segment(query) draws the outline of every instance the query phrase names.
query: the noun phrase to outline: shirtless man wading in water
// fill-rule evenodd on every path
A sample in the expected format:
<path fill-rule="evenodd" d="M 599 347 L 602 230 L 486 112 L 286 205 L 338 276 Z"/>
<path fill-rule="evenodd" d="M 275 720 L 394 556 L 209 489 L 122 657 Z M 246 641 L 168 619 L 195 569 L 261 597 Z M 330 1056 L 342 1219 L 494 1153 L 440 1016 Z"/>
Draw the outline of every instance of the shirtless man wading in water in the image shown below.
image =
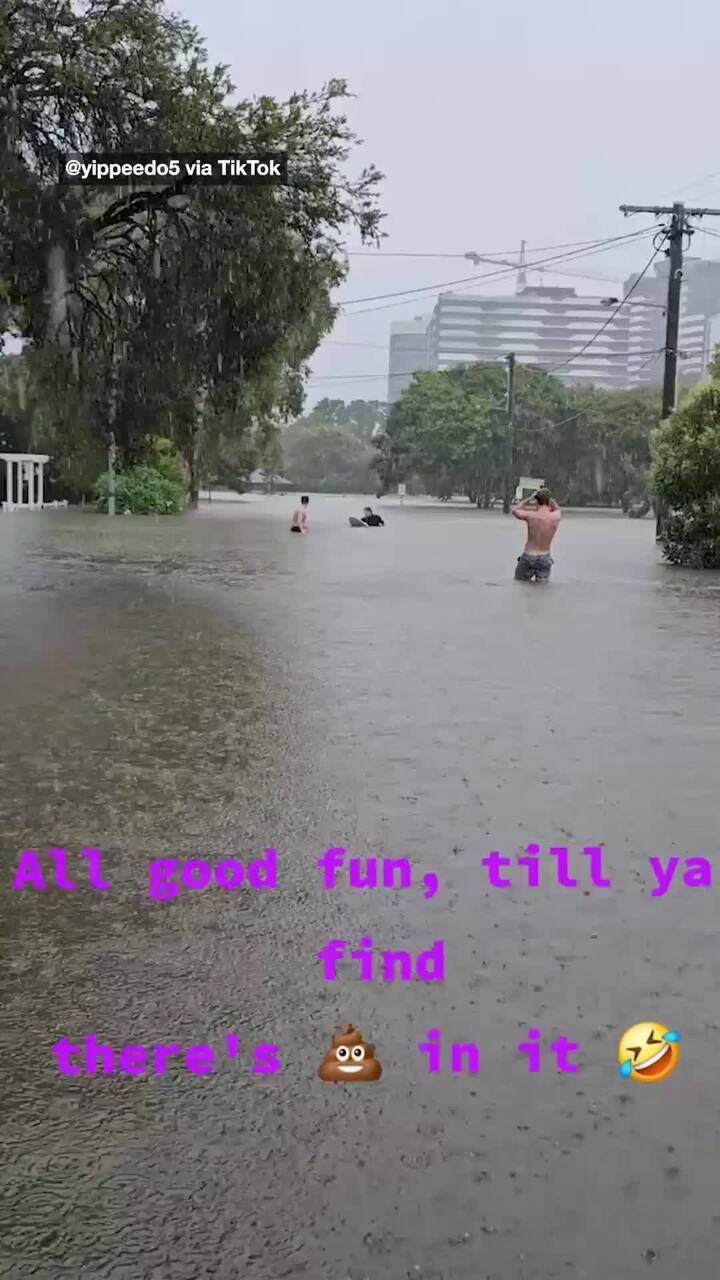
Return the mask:
<path fill-rule="evenodd" d="M 290 532 L 307 533 L 307 507 L 309 503 L 309 496 L 301 496 L 300 505 L 293 514 Z"/>
<path fill-rule="evenodd" d="M 521 581 L 549 581 L 553 560 L 550 554 L 550 548 L 561 518 L 561 513 L 558 505 L 546 489 L 540 489 L 513 508 L 512 514 L 517 519 L 527 523 L 527 537 L 524 551 L 518 559 L 515 575 L 515 579 Z"/>

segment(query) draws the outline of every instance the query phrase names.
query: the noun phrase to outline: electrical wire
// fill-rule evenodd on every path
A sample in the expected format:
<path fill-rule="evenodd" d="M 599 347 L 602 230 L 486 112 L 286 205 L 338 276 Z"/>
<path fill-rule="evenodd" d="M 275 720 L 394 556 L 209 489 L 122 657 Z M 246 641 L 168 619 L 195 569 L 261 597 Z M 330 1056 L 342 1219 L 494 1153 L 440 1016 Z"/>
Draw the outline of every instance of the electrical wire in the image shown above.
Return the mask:
<path fill-rule="evenodd" d="M 608 318 L 591 338 L 580 349 L 559 365 L 550 367 L 546 372 L 553 373 L 565 368 L 585 353 L 608 327 L 631 296 L 651 267 L 661 250 L 663 244 L 668 238 L 669 233 L 665 230 L 657 243 L 649 260 L 630 288 L 614 309 Z"/>
<path fill-rule="evenodd" d="M 647 228 L 627 238 L 623 238 L 623 245 L 619 246 L 613 242 L 602 244 L 598 248 L 578 254 L 568 255 L 542 260 L 542 266 L 554 261 L 578 260 L 606 252 L 626 244 L 639 241 L 647 236 Z M 501 279 L 541 264 L 539 263 L 504 268 L 475 277 L 475 283 L 464 289 L 447 289 L 447 294 L 473 293 L 478 288 L 478 282 Z M 426 298 L 418 296 L 419 290 L 415 290 L 414 297 L 397 302 L 382 303 L 378 306 L 363 308 L 357 311 L 345 311 L 339 318 L 346 319 L 361 315 L 412 305 L 417 302 L 423 302 Z M 432 290 L 438 286 L 430 286 Z M 341 303 L 340 310 L 344 310 Z"/>
<path fill-rule="evenodd" d="M 682 194 L 687 191 L 706 186 L 712 180 L 720 177 L 720 170 L 706 175 L 680 188 L 674 189 L 672 193 L 667 192 L 667 198 L 670 198 L 671 194 L 675 197 Z"/>
<path fill-rule="evenodd" d="M 348 373 L 328 375 L 310 375 L 312 382 L 336 380 L 346 381 L 382 379 L 392 377 L 405 376 L 400 374 L 390 374 L 386 371 L 379 373 Z M 520 369 L 541 369 L 548 373 L 553 371 L 551 367 L 546 368 L 543 363 L 535 361 L 519 364 Z M 651 356 L 653 358 L 664 352 L 664 347 L 650 352 L 644 351 L 630 353 L 635 357 Z M 602 359 L 627 359 L 626 351 L 603 353 Z M 505 358 L 498 355 L 497 350 L 493 348 L 473 353 L 473 357 L 478 354 L 483 354 L 496 356 L 498 362 Z M 416 372 L 447 372 L 451 370 L 419 370 Z M 688 354 L 695 356 L 702 353 L 693 350 Z M 467 363 L 471 365 L 477 362 L 471 357 Z M 460 361 L 457 366 L 452 367 L 463 367 Z M 484 363 L 493 363 L 493 361 L 485 361 Z"/>
<path fill-rule="evenodd" d="M 578 260 L 592 255 L 595 250 L 603 249 L 636 239 L 646 234 L 646 228 L 635 232 L 591 242 L 591 248 L 585 252 L 564 253 L 543 259 L 510 266 L 506 264 L 497 272 L 484 273 L 448 281 L 439 282 L 426 286 L 418 286 L 408 289 L 344 300 L 338 304 L 343 309 L 349 305 L 415 294 L 421 294 L 448 289 L 455 285 L 466 284 L 496 275 L 534 269 L 556 261 Z"/>
<path fill-rule="evenodd" d="M 660 348 L 651 354 L 648 359 L 644 361 L 641 365 L 633 370 L 633 377 L 637 377 L 638 374 L 642 372 L 651 364 L 655 362 L 665 354 L 665 348 Z"/>
<path fill-rule="evenodd" d="M 574 271 L 559 267 L 555 267 L 552 274 L 570 278 L 589 279 L 611 283 L 615 282 L 617 277 L 590 272 Z M 498 258 L 497 265 L 509 267 L 513 270 L 543 272 L 544 268 L 540 267 L 534 267 L 527 263 L 520 262 L 513 264 Z M 477 255 L 477 257 L 492 266 L 493 258 L 489 255 Z M 466 255 L 443 255 L 449 257 L 466 257 Z M 512 250 L 508 253 L 517 253 L 517 250 Z M 575 260 L 570 257 L 570 261 Z"/>
<path fill-rule="evenodd" d="M 486 251 L 476 254 L 458 253 L 404 252 L 384 250 L 361 250 L 355 251 L 345 250 L 346 256 L 392 257 L 462 259 L 474 256 L 487 257 L 501 257 L 518 252 L 516 246 L 510 249 Z M 539 246 L 526 246 L 532 252 L 539 252 L 572 248 L 578 248 L 595 244 L 599 241 L 595 239 L 576 242 L 569 242 Z"/>

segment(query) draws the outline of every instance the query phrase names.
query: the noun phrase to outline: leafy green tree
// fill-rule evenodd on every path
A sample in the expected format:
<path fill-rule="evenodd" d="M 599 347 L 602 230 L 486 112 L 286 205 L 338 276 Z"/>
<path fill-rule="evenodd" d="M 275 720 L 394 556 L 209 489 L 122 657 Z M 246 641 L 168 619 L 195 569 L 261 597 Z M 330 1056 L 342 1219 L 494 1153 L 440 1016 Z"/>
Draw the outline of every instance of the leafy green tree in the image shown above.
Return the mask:
<path fill-rule="evenodd" d="M 656 430 L 653 440 L 655 455 L 652 480 L 655 492 L 669 504 L 671 512 L 663 538 L 663 551 L 669 562 L 693 568 L 720 568 L 720 384 L 713 379 L 697 389 L 690 399 Z"/>
<path fill-rule="evenodd" d="M 644 492 L 650 460 L 649 436 L 659 419 L 660 399 L 656 390 L 616 391 L 571 386 L 535 367 L 517 365 L 515 383 L 513 474 L 541 475 L 562 501 L 580 505 L 592 501 L 613 504 Z M 384 440 L 380 440 L 376 465 L 385 485 L 398 482 L 415 469 L 424 477 L 430 492 L 442 498 L 461 491 L 478 503 L 502 492 L 507 465 L 506 371 L 500 363 L 479 363 L 452 370 L 420 374 L 393 406 Z"/>
<path fill-rule="evenodd" d="M 395 405 L 388 424 L 388 444 L 397 451 L 403 481 L 407 472 L 418 472 L 426 482 L 429 491 L 443 497 L 449 486 L 455 492 L 465 492 L 473 501 L 486 480 L 493 476 L 496 466 L 496 427 L 493 412 L 495 408 L 493 397 L 483 388 L 469 387 L 451 373 L 421 373 Z"/>
<path fill-rule="evenodd" d="M 67 0 L 2 0 L 6 22 L 0 22 L 0 276 L 2 304 L 18 333 L 66 355 L 66 369 L 51 361 L 59 423 L 66 420 L 65 406 L 80 399 L 84 423 L 102 446 L 113 430 L 122 466 L 136 463 L 146 432 L 159 430 L 171 437 L 186 459 L 192 498 L 196 497 L 203 438 L 222 417 L 226 434 L 241 437 L 300 410 L 307 359 L 335 318 L 330 294 L 348 271 L 342 245 L 350 225 L 365 239 L 379 236 L 378 173 L 373 166 L 350 178 L 347 164 L 356 140 L 338 106 L 349 94 L 343 81 L 330 81 L 318 94 L 299 93 L 282 104 L 268 97 L 231 104 L 232 87 L 223 67 L 209 68 L 203 44 L 195 28 L 165 12 L 159 0 L 89 0 L 76 7 Z M 190 180 L 128 191 L 59 187 L 56 181 L 60 152 L 91 150 L 223 150 L 237 153 L 286 151 L 292 179 L 288 187 L 195 187 Z"/>
<path fill-rule="evenodd" d="M 547 467 L 554 473 L 554 482 L 570 503 L 583 505 L 590 500 L 611 505 L 622 502 L 626 494 L 637 498 L 644 493 L 651 460 L 650 436 L 660 419 L 661 399 L 658 389 L 610 390 L 592 387 L 572 388 L 570 407 L 571 418 L 548 437 Z"/>
<path fill-rule="evenodd" d="M 367 494 L 375 490 L 376 478 L 372 468 L 373 452 L 369 446 L 363 444 L 346 431 L 333 426 L 317 426 L 286 436 L 284 444 L 284 471 L 297 487 L 322 492 L 347 492 Z"/>
<path fill-rule="evenodd" d="M 387 474 L 389 458 L 396 481 L 415 471 L 427 482 L 428 491 L 444 498 L 449 492 L 464 492 L 473 501 L 486 501 L 503 491 L 507 459 L 506 370 L 498 363 L 480 363 L 446 371 L 417 374 L 414 382 L 395 403 L 388 421 L 387 436 L 381 444 L 379 463 L 381 474 Z M 536 369 L 517 367 L 516 382 L 514 470 L 518 474 L 538 465 L 538 460 L 547 447 L 547 440 L 553 418 L 560 419 L 570 403 L 565 385 Z"/>
<path fill-rule="evenodd" d="M 353 401 L 348 404 L 341 400 L 325 399 L 319 401 L 310 412 L 306 414 L 292 425 L 297 429 L 312 428 L 319 426 L 333 426 L 345 430 L 365 443 L 370 443 L 376 428 L 384 429 L 388 417 L 389 406 L 383 402 L 358 400 Z"/>

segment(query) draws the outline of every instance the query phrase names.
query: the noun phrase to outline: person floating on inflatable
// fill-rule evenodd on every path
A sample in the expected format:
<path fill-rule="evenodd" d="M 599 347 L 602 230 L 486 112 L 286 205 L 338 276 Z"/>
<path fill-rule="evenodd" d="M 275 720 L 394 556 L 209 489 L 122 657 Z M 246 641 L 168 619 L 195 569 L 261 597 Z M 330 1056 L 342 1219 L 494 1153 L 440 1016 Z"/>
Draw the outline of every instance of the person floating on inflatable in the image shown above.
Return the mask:
<path fill-rule="evenodd" d="M 351 527 L 384 527 L 384 522 L 380 516 L 374 513 L 370 507 L 365 507 L 362 519 L 355 517 L 350 517 L 349 520 Z"/>

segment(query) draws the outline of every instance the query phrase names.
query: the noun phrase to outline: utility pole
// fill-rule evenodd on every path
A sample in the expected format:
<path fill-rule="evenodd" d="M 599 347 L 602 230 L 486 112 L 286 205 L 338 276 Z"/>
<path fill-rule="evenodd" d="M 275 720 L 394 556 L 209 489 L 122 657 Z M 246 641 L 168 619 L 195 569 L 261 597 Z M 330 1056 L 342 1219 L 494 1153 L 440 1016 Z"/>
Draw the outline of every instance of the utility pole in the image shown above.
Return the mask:
<path fill-rule="evenodd" d="M 665 358 L 663 385 L 662 416 L 663 422 L 671 416 L 676 406 L 679 328 L 683 271 L 683 237 L 693 233 L 687 222 L 689 217 L 720 216 L 720 209 L 706 208 L 686 208 L 683 202 L 677 202 L 670 206 L 640 206 L 620 205 L 620 211 L 627 215 L 633 213 L 649 213 L 657 216 L 670 214 L 670 225 L 667 230 L 669 267 L 666 319 Z M 664 500 L 657 501 L 656 540 L 661 540 L 667 515 Z"/>
<path fill-rule="evenodd" d="M 516 358 L 514 353 L 510 353 L 506 358 L 507 366 L 507 386 L 506 409 L 507 416 L 506 437 L 506 468 L 503 510 L 505 514 L 510 513 L 513 484 L 514 456 L 514 387 Z"/>

